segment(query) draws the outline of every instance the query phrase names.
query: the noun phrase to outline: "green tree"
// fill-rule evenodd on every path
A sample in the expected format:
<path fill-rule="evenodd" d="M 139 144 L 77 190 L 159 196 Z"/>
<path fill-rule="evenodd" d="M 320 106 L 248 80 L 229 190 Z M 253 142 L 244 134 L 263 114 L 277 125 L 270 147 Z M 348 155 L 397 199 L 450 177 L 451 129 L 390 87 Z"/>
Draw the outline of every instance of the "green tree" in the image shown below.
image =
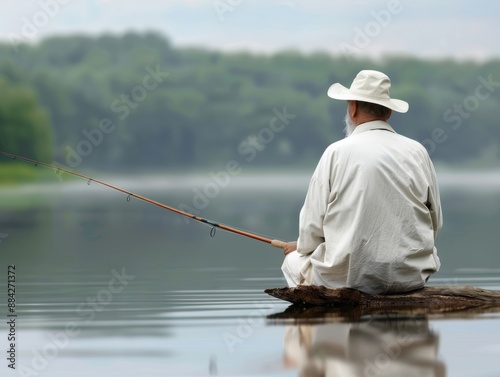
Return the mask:
<path fill-rule="evenodd" d="M 22 86 L 14 86 L 7 84 L 4 80 L 0 79 L 0 150 L 44 161 L 51 161 L 53 148 L 52 139 L 53 141 L 52 129 L 49 120 L 48 112 L 40 106 L 37 96 L 33 90 Z"/>
<path fill-rule="evenodd" d="M 17 54 L 6 44 L 0 46 L 0 73 L 12 87 L 1 94 L 12 98 L 12 90 L 26 102 L 39 103 L 35 107 L 48 109 L 55 139 L 42 142 L 47 149 L 52 145 L 57 162 L 66 163 L 68 149 L 77 150 L 82 142 L 88 143 L 85 135 L 99 127 L 100 119 L 109 118 L 116 126 L 112 132 L 94 140 L 91 153 L 84 154 L 84 166 L 115 170 L 121 168 L 203 168 L 217 169 L 231 159 L 246 161 L 249 155 L 242 155 L 240 144 L 265 132 L 277 110 L 296 115 L 282 131 L 276 132 L 252 162 L 252 166 L 312 166 L 327 145 L 341 138 L 346 104 L 326 97 L 326 92 L 333 81 L 349 85 L 356 73 L 363 69 L 376 69 L 389 74 L 393 84 L 392 95 L 410 102 L 410 111 L 406 114 L 394 114 L 390 121 L 400 133 L 421 142 L 431 151 L 433 160 L 455 164 L 479 158 L 493 164 L 500 148 L 500 130 L 496 114 L 500 101 L 496 84 L 500 79 L 500 60 L 486 62 L 428 61 L 407 56 L 403 57 L 391 56 L 376 61 L 365 58 L 347 62 L 343 56 L 332 56 L 325 53 L 305 54 L 294 51 L 284 51 L 270 55 L 261 55 L 248 52 L 227 53 L 199 48 L 176 48 L 160 33 L 131 33 L 119 36 L 106 34 L 99 36 L 63 36 L 44 39 L 40 43 L 20 46 Z M 158 69 L 169 74 L 157 83 L 148 74 Z M 494 82 L 481 90 L 481 98 L 476 98 L 476 90 L 485 80 Z M 3 139 L 3 143 L 19 144 L 22 131 L 12 140 Z M 464 105 L 471 110 L 464 115 L 455 110 Z M 42 125 L 45 115 L 39 115 L 37 122 Z M 22 116 L 34 118 L 29 113 Z"/>

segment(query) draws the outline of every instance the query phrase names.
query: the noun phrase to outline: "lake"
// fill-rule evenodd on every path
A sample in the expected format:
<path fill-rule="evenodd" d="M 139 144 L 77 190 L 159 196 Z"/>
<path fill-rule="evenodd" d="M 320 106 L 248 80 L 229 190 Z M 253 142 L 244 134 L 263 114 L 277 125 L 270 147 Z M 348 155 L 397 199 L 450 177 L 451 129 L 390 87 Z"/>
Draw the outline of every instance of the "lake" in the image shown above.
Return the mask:
<path fill-rule="evenodd" d="M 497 358 L 500 353 L 500 313 L 485 313 L 480 315 L 420 316 L 368 316 L 353 320 L 341 318 L 309 323 L 272 319 L 267 316 L 284 312 L 288 305 L 263 293 L 264 288 L 286 286 L 279 267 L 283 258 L 281 250 L 264 243 L 219 230 L 211 237 L 211 228 L 178 215 L 98 185 L 80 180 L 62 183 L 54 179 L 54 183 L 0 189 L 0 243 L 2 331 L 0 345 L 4 355 L 10 350 L 5 324 L 8 320 L 7 292 L 8 266 L 15 265 L 16 307 L 16 372 L 8 368 L 9 361 L 2 357 L 1 375 L 42 376 L 410 376 L 500 376 Z M 308 183 L 309 175 L 257 175 L 247 174 L 215 187 L 210 176 L 107 177 L 108 182 L 171 206 L 200 210 L 201 216 L 272 238 L 295 240 L 299 213 Z M 443 268 L 428 281 L 432 285 L 471 285 L 500 290 L 500 172 L 439 172 L 445 225 L 438 239 L 438 252 Z"/>

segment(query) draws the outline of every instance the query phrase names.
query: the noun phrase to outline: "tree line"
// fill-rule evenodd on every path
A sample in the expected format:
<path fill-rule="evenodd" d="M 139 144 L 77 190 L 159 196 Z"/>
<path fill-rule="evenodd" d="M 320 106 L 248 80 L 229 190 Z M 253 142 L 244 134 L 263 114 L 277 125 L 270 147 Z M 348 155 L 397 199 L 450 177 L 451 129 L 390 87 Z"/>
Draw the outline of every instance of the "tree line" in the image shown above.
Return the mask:
<path fill-rule="evenodd" d="M 341 138 L 346 105 L 326 97 L 327 88 L 336 81 L 348 86 L 360 69 L 376 69 L 387 73 L 392 79 L 392 96 L 410 102 L 410 111 L 406 114 L 394 114 L 390 121 L 398 132 L 421 142 L 435 161 L 457 164 L 472 160 L 492 165 L 500 159 L 500 129 L 497 118 L 500 101 L 500 60 L 481 62 L 444 60 L 426 61 L 414 57 L 390 56 L 380 60 L 359 59 L 349 61 L 343 56 L 332 56 L 325 53 L 303 54 L 293 51 L 284 51 L 269 55 L 240 52 L 226 53 L 205 49 L 173 46 L 165 36 L 151 32 L 117 35 L 51 37 L 33 45 L 21 44 L 14 48 L 7 44 L 0 45 L 0 149 L 72 167 L 82 166 L 103 169 L 140 169 L 147 167 L 161 169 L 220 168 L 232 160 L 257 167 L 308 166 L 315 163 L 327 145 Z"/>

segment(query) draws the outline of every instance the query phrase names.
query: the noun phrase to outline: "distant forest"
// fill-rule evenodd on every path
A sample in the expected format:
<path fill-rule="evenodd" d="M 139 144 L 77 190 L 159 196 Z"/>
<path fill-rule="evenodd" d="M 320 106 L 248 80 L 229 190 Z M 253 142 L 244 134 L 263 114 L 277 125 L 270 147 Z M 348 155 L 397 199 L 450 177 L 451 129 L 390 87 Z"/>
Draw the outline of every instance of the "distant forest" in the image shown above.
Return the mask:
<path fill-rule="evenodd" d="M 345 103 L 332 100 L 326 96 L 327 88 L 336 81 L 348 86 L 360 69 L 378 69 L 388 74 L 393 82 L 392 96 L 409 101 L 411 110 L 405 115 L 395 114 L 389 121 L 397 131 L 424 144 L 435 161 L 457 165 L 473 161 L 478 165 L 490 166 L 500 161 L 500 60 L 485 62 L 426 61 L 411 57 L 391 56 L 378 61 L 362 59 L 349 61 L 344 57 L 319 53 L 307 55 L 292 51 L 263 55 L 241 52 L 228 53 L 198 48 L 174 47 L 165 36 L 154 33 L 130 33 L 125 35 L 79 36 L 52 37 L 33 45 L 0 45 L 0 149 L 72 167 L 79 166 L 100 169 L 172 169 L 221 168 L 229 161 L 250 162 L 256 167 L 303 167 L 315 163 L 327 145 L 343 137 L 343 119 L 346 109 Z"/>

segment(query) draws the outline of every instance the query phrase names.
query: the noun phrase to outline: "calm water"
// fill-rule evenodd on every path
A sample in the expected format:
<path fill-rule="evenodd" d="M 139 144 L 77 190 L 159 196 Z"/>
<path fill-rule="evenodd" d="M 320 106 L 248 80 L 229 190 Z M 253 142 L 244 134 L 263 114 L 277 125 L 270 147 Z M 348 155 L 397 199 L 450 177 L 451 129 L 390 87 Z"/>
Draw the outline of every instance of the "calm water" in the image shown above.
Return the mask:
<path fill-rule="evenodd" d="M 394 318 L 390 316 L 364 317 L 359 320 L 340 318 L 320 325 L 268 319 L 269 315 L 283 312 L 288 305 L 263 293 L 264 288 L 286 285 L 280 271 L 282 256 L 279 250 L 265 244 L 221 231 L 210 237 L 210 228 L 198 223 L 186 223 L 183 217 L 139 201 L 97 185 L 78 182 L 0 190 L 0 243 L 2 332 L 0 339 L 2 354 L 7 350 L 7 266 L 16 264 L 17 306 L 17 371 L 9 370 L 4 356 L 0 364 L 1 375 L 66 376 L 388 376 L 500 376 L 497 359 L 500 354 L 500 314 L 493 313 L 471 316 Z M 443 269 L 429 283 L 443 285 L 467 284 L 500 290 L 500 174 L 444 174 L 440 175 L 445 222 L 438 246 Z M 206 205 L 201 214 L 205 217 L 275 238 L 290 240 L 295 238 L 298 214 L 308 183 L 308 176 L 248 177 L 235 178 L 214 197 L 198 202 Z M 170 176 L 164 179 L 113 179 L 112 183 L 176 207 L 183 203 L 193 207 L 194 188 L 205 189 L 209 180 Z"/>

